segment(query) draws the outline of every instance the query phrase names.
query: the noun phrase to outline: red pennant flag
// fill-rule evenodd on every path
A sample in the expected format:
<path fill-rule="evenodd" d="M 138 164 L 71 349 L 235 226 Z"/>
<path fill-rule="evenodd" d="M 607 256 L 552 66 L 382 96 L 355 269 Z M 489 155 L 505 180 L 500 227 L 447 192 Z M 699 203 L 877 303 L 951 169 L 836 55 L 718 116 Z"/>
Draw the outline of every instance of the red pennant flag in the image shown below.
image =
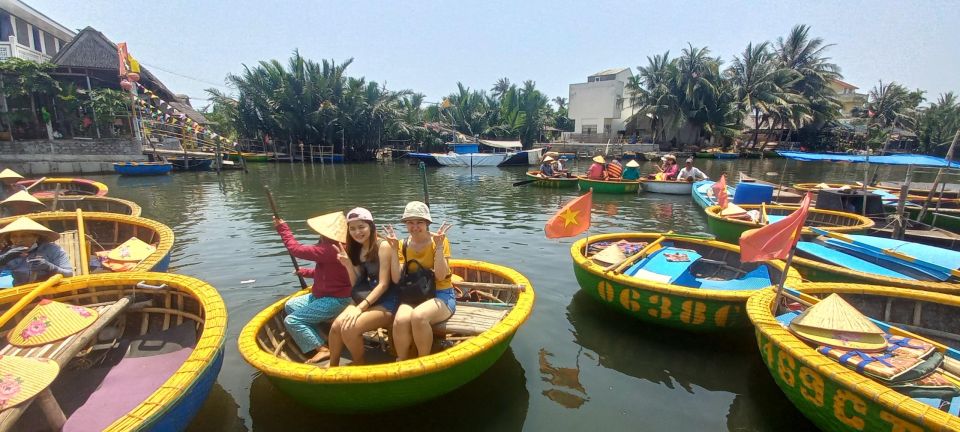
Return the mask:
<path fill-rule="evenodd" d="M 550 238 L 573 237 L 587 230 L 590 226 L 591 222 L 592 190 L 585 194 L 571 201 L 565 205 L 552 217 L 548 221 L 544 228 L 546 237 Z"/>
<path fill-rule="evenodd" d="M 725 174 L 723 174 L 718 182 L 714 183 L 712 186 L 713 192 L 719 206 L 723 209 L 727 208 L 728 201 L 728 197 L 726 181 Z"/>
<path fill-rule="evenodd" d="M 748 230 L 741 234 L 739 242 L 740 248 L 741 262 L 755 262 L 786 258 L 799 240 L 802 229 L 808 213 L 812 195 L 808 192 L 800 204 L 800 208 L 781 220 L 758 229 Z"/>

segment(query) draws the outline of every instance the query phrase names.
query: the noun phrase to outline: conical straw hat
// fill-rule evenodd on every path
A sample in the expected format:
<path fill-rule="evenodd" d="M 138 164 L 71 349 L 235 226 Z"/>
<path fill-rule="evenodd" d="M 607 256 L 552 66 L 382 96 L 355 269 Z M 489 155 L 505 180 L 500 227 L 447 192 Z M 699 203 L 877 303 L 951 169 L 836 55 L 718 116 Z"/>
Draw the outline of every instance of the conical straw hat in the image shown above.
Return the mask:
<path fill-rule="evenodd" d="M 638 167 L 641 165 L 634 159 L 633 159 L 628 162 L 627 162 L 625 166 L 628 167 Z"/>
<path fill-rule="evenodd" d="M 32 398 L 45 389 L 52 383 L 59 373 L 59 367 L 56 362 L 43 358 L 30 358 L 5 355 L 0 357 L 0 410 L 4 410 Z"/>
<path fill-rule="evenodd" d="M 132 237 L 120 245 L 110 251 L 106 256 L 111 260 L 116 261 L 139 262 L 143 260 L 156 251 L 155 247 L 143 241 L 136 237 Z"/>
<path fill-rule="evenodd" d="M 723 216 L 727 216 L 740 215 L 746 213 L 746 210 L 732 203 L 728 203 L 727 207 L 721 210 L 720 215 Z"/>
<path fill-rule="evenodd" d="M 97 311 L 89 308 L 44 299 L 19 322 L 8 334 L 8 340 L 12 345 L 26 347 L 42 345 L 59 340 L 81 331 L 96 321 L 99 315 Z"/>
<path fill-rule="evenodd" d="M 612 264 L 622 262 L 626 257 L 618 245 L 612 244 L 591 257 L 593 260 L 609 264 Z"/>
<path fill-rule="evenodd" d="M 864 350 L 879 350 L 885 347 L 886 341 L 880 328 L 838 295 L 834 293 L 805 311 L 791 322 L 790 328 L 799 336 L 817 343 L 844 348 Z"/>
<path fill-rule="evenodd" d="M 605 159 L 602 156 L 598 155 L 599 156 L 595 156 L 592 160 L 597 163 L 603 164 L 605 163 Z"/>
<path fill-rule="evenodd" d="M 323 236 L 341 243 L 345 243 L 347 239 L 347 224 L 345 216 L 342 212 L 334 212 L 312 218 L 307 220 L 308 226 L 319 234 Z"/>
<path fill-rule="evenodd" d="M 34 233 L 49 242 L 55 241 L 59 238 L 60 234 L 34 221 L 28 217 L 24 216 L 19 218 L 1 229 L 0 230 L 0 242 L 4 242 L 11 232 L 25 232 Z"/>
<path fill-rule="evenodd" d="M 820 183 L 814 186 L 814 187 L 818 189 L 829 189 L 830 187 L 831 186 L 825 183 Z"/>
<path fill-rule="evenodd" d="M 543 160 L 543 162 L 551 162 L 556 160 L 554 158 L 550 156 L 546 156 Z"/>
<path fill-rule="evenodd" d="M 45 209 L 46 207 L 44 204 L 28 192 L 22 190 L 15 193 L 4 200 L 0 202 L 0 206 L 1 206 L 13 203 L 25 203 L 34 204 L 41 207 Z"/>
<path fill-rule="evenodd" d="M 8 168 L 0 172 L 0 180 L 4 180 L 13 179 L 19 180 L 23 179 L 23 176 Z"/>

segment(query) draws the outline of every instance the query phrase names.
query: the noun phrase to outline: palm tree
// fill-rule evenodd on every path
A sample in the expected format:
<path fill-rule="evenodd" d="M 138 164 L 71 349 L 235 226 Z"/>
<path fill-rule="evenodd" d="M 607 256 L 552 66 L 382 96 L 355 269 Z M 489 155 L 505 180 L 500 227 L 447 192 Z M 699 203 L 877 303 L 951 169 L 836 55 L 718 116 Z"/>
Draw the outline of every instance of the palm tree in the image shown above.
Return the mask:
<path fill-rule="evenodd" d="M 805 98 L 810 120 L 798 126 L 811 125 L 816 128 L 837 117 L 841 106 L 835 97 L 835 92 L 829 87 L 830 81 L 841 79 L 840 69 L 836 64 L 829 62 L 830 58 L 825 56 L 826 51 L 833 44 L 826 44 L 822 38 L 810 38 L 808 25 L 795 25 L 786 38 L 778 37 L 775 52 L 781 66 L 792 69 L 800 75 L 799 79 L 791 86 L 794 92 L 800 94 Z"/>
<path fill-rule="evenodd" d="M 885 129 L 893 127 L 911 129 L 914 125 L 917 105 L 916 98 L 903 86 L 894 82 L 884 85 L 882 81 L 868 93 L 868 100 L 867 104 L 869 123 Z"/>
<path fill-rule="evenodd" d="M 626 85 L 630 96 L 628 100 L 630 104 L 639 109 L 638 115 L 651 115 L 651 125 L 654 143 L 660 134 L 665 134 L 666 125 L 677 127 L 680 119 L 680 103 L 674 88 L 675 76 L 677 74 L 676 61 L 669 59 L 669 50 L 663 54 L 647 58 L 648 66 L 638 66 L 638 74 L 631 77 Z"/>
<path fill-rule="evenodd" d="M 566 108 L 567 100 L 567 98 L 566 98 L 558 96 L 552 99 L 552 102 L 557 105 L 558 109 L 562 109 Z"/>
<path fill-rule="evenodd" d="M 494 84 L 491 90 L 492 96 L 498 99 L 501 99 L 507 91 L 511 88 L 511 84 L 509 79 L 505 77 L 499 79 Z"/>
<path fill-rule="evenodd" d="M 782 118 L 784 108 L 789 106 L 795 99 L 789 89 L 799 79 L 799 74 L 791 69 L 782 67 L 774 60 L 773 54 L 769 50 L 769 42 L 764 42 L 757 45 L 750 43 L 739 57 L 735 57 L 725 74 L 735 89 L 738 108 L 741 112 L 753 115 L 753 137 L 751 141 L 751 148 L 757 145 L 759 131 L 763 122 L 772 120 L 775 113 L 777 118 Z"/>

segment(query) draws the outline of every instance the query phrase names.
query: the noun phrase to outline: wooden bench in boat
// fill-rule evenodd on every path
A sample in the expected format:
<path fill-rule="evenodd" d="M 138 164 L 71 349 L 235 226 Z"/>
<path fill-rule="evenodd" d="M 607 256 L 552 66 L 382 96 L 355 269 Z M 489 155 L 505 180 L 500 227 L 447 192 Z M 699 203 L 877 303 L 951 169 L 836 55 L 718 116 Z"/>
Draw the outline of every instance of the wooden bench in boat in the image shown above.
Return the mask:
<path fill-rule="evenodd" d="M 60 237 L 55 243 L 63 249 L 68 256 L 75 275 L 87 274 L 87 271 L 83 267 L 81 259 L 82 254 L 86 252 L 81 250 L 81 246 L 79 236 L 79 232 L 76 230 L 69 230 L 60 233 Z"/>
<path fill-rule="evenodd" d="M 58 341 L 41 346 L 21 348 L 8 344 L 0 348 L 0 355 L 40 358 L 46 358 L 56 362 L 61 369 L 72 359 L 89 345 L 96 340 L 97 334 L 123 312 L 130 305 L 131 299 L 127 297 L 114 302 L 86 306 L 99 312 L 99 318 L 92 325 L 80 332 Z M 52 430 L 60 430 L 66 422 L 66 417 L 49 388 L 47 388 L 32 399 L 0 412 L 0 431 L 8 431 L 13 429 L 19 419 L 35 400 L 39 404 Z"/>
<path fill-rule="evenodd" d="M 474 305 L 469 302 L 461 302 L 457 304 L 455 313 L 447 320 L 434 325 L 433 329 L 436 336 L 444 337 L 450 334 L 461 336 L 476 336 L 491 328 L 508 314 L 510 310 L 507 304 L 493 304 L 481 306 L 479 305 Z"/>

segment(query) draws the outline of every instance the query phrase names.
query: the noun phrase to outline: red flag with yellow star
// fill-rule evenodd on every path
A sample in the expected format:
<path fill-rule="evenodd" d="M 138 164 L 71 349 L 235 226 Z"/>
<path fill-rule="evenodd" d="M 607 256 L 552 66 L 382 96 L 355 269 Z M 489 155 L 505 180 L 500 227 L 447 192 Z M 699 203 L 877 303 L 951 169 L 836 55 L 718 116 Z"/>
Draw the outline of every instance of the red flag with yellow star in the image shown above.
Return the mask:
<path fill-rule="evenodd" d="M 590 227 L 591 218 L 592 196 L 592 189 L 585 194 L 569 202 L 552 217 L 548 221 L 544 228 L 546 237 L 551 238 L 572 237 L 584 232 Z"/>

